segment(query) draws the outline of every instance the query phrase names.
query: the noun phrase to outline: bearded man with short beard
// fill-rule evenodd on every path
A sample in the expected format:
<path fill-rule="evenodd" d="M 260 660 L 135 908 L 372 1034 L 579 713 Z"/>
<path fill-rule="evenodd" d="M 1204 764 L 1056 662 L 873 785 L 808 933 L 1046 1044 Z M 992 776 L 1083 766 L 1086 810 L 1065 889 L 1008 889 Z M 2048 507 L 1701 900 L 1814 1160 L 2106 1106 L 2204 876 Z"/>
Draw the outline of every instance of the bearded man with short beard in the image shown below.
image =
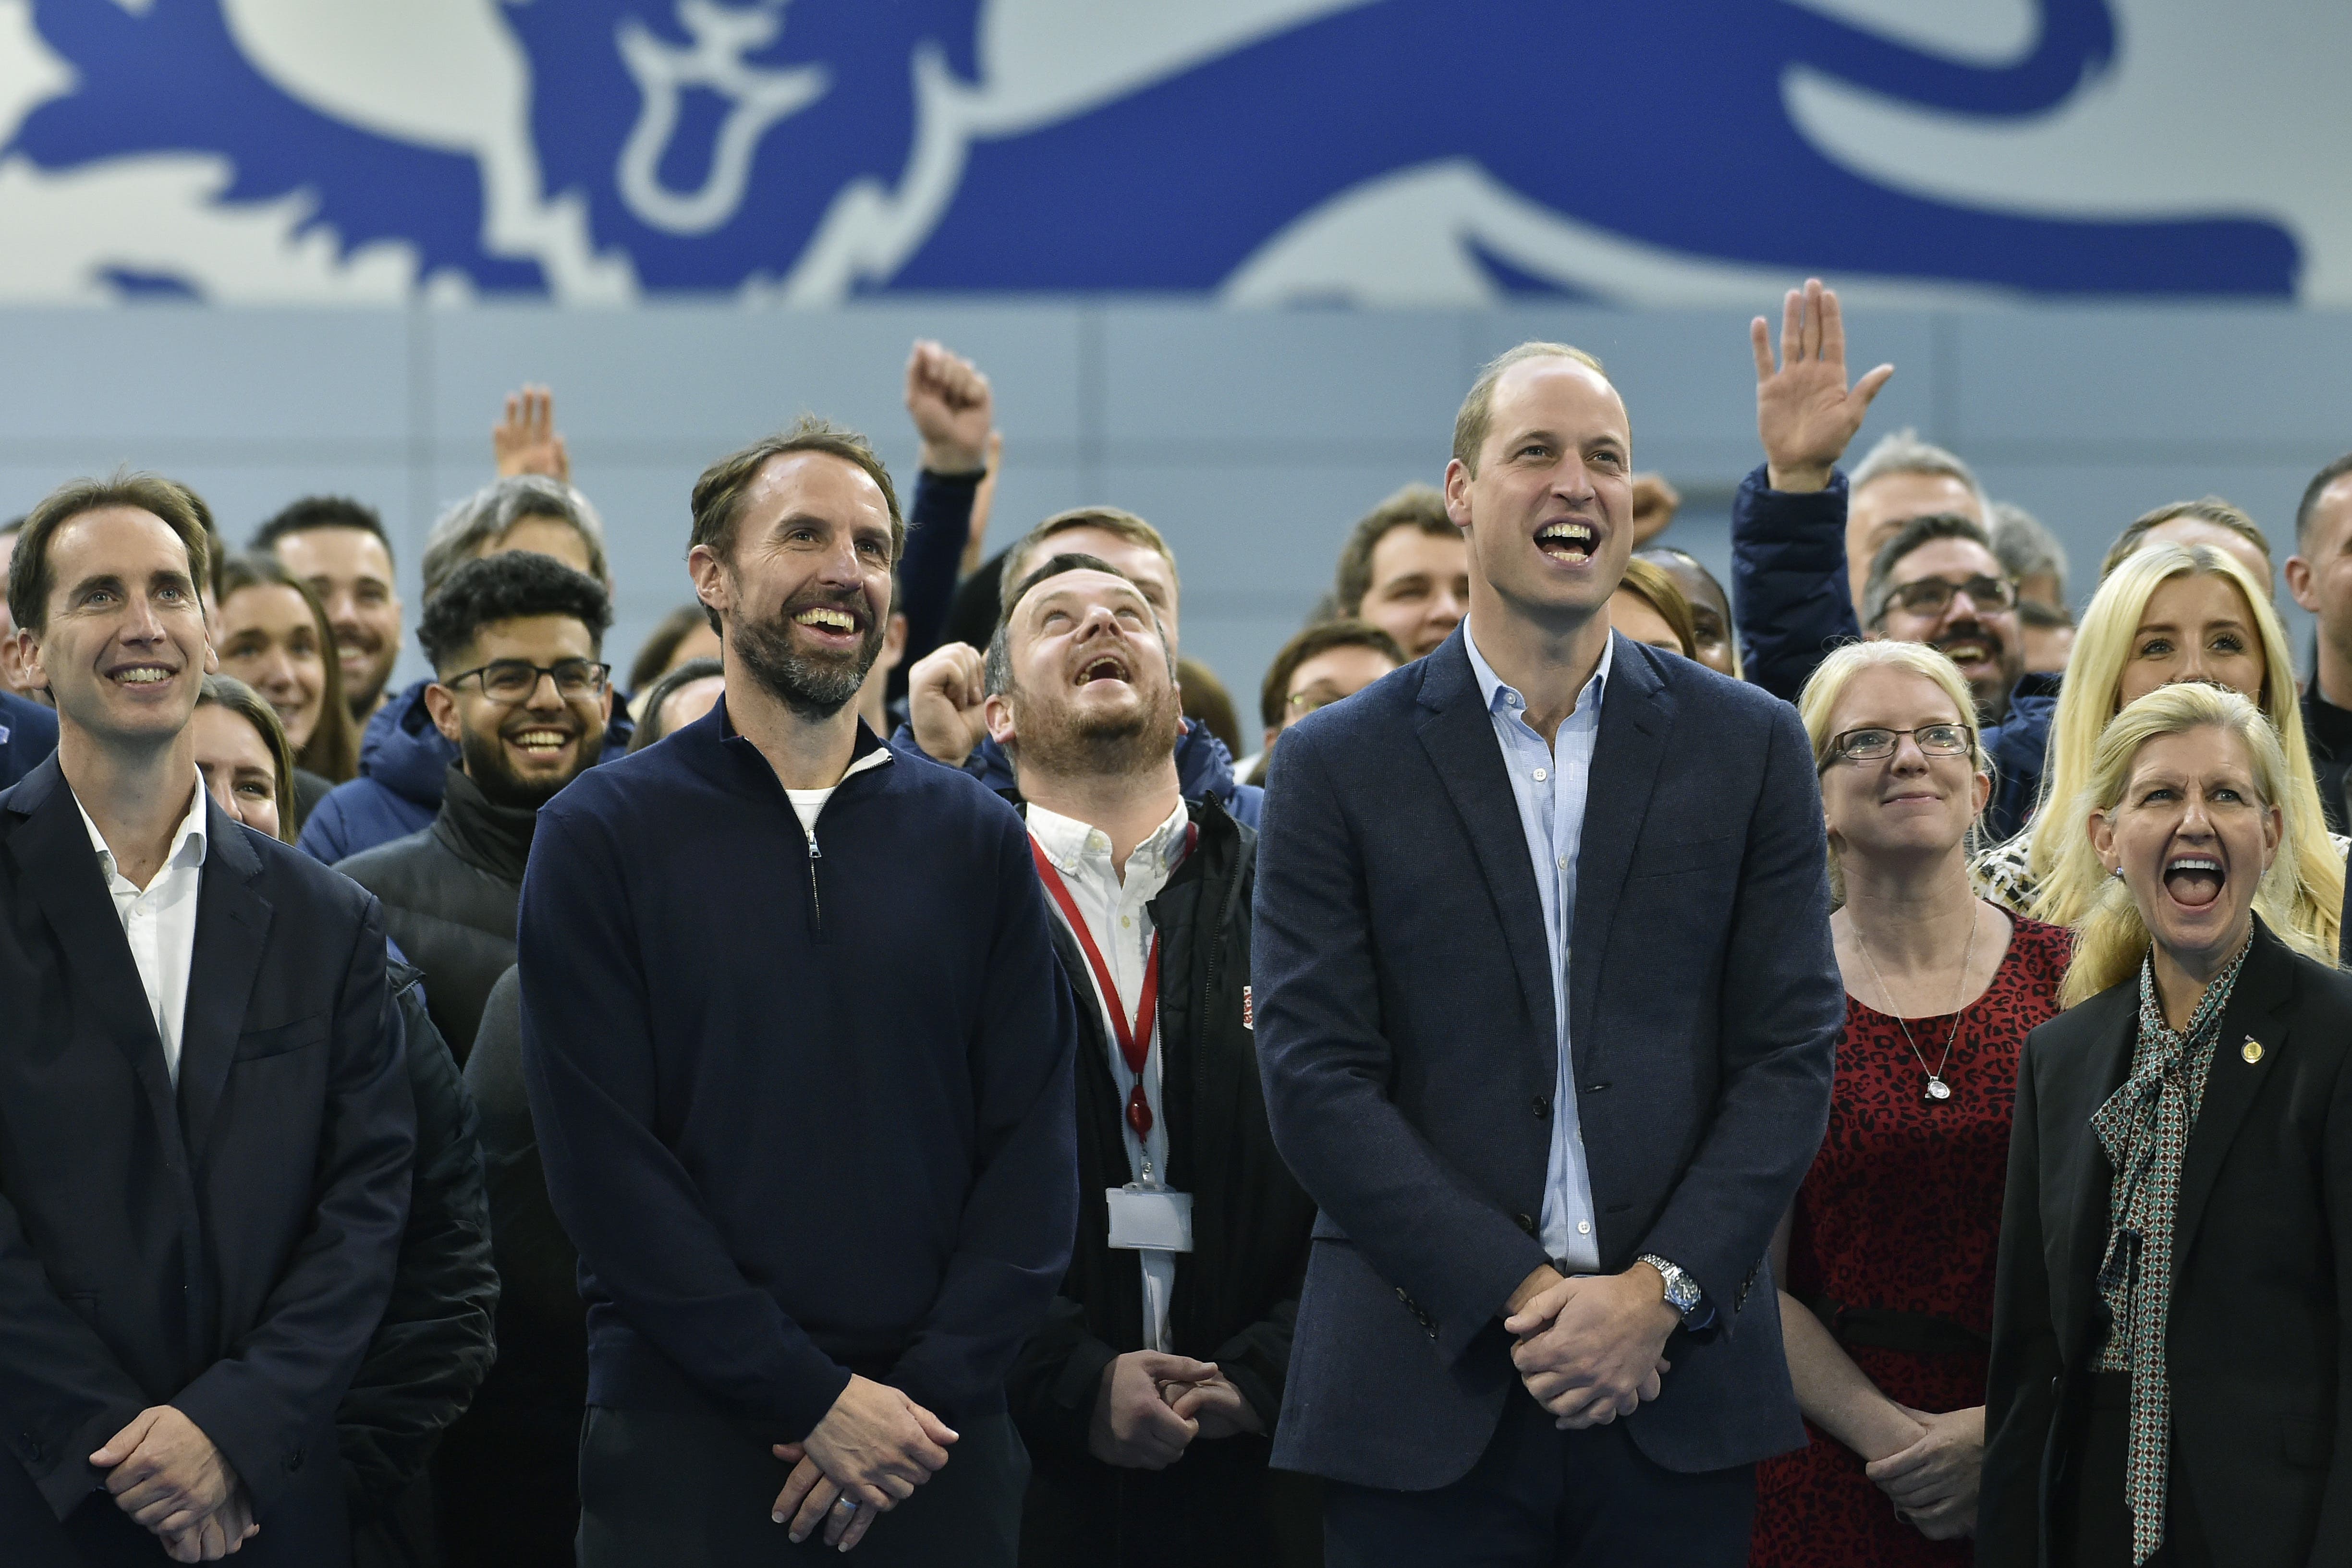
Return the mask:
<path fill-rule="evenodd" d="M 1312 1495 L 1267 1469 L 1315 1209 L 1275 1151 L 1259 1086 L 1251 1016 L 1249 957 L 1256 836 L 1209 794 L 1185 800 L 1172 753 L 1182 715 L 1167 632 L 1137 586 L 1097 557 L 1062 553 L 1017 585 L 986 655 L 985 723 L 1014 768 L 1038 876 L 1058 913 L 1053 934 L 1080 1033 L 1076 1122 L 1081 1197 L 1076 1253 L 1049 1314 L 1015 1366 L 1007 1391 L 1034 1466 L 1024 1515 L 1024 1563 L 1082 1566 L 1265 1561 L 1318 1524 Z"/>
<path fill-rule="evenodd" d="M 861 724 L 853 698 L 881 649 L 903 525 L 888 474 L 861 436 L 812 420 L 713 464 L 694 488 L 689 571 L 721 637 L 726 692 L 712 711 L 644 750 L 591 771 L 542 810 L 520 909 L 522 1071 L 555 1214 L 577 1247 L 589 1312 L 589 1407 L 580 1453 L 582 1568 L 763 1563 L 840 1547 L 869 1563 L 1013 1564 L 1026 1462 L 1005 1408 L 1005 1375 L 1050 1304 L 1069 1257 L 1077 1187 L 1069 1113 L 1075 1026 L 1020 818 L 973 779 L 887 746 Z"/>

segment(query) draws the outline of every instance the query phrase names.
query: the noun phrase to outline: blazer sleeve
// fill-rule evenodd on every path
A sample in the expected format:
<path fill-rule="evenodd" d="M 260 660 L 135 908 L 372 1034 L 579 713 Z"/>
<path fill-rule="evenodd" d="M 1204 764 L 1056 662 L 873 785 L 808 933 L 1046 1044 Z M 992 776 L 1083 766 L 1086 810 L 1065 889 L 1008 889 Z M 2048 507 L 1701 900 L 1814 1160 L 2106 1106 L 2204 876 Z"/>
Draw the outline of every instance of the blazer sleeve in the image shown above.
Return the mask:
<path fill-rule="evenodd" d="M 1073 1073 L 1077 1030 L 1069 991 L 1053 950 L 1045 905 L 1021 821 L 998 806 L 992 814 L 1001 818 L 996 872 L 997 893 L 978 1030 L 969 1051 L 974 1088 L 974 1176 L 942 1285 L 926 1321 L 890 1374 L 889 1381 L 934 1411 L 953 1409 L 995 1395 L 1059 1289 L 1073 1254 L 1078 1203 Z"/>
<path fill-rule="evenodd" d="M 2041 1479 L 2045 1448 L 2058 1406 L 2056 1385 L 2063 1367 L 2053 1321 L 2043 1228 L 2035 1039 L 2030 1035 L 2021 1063 L 2000 1231 L 1998 1243 L 1993 1327 L 1985 1411 L 1986 1445 L 1981 1475 L 1977 1536 L 1979 1561 L 1990 1568 L 2034 1568 L 2040 1561 Z"/>
<path fill-rule="evenodd" d="M 0 1340 L 0 1436 L 59 1519 L 71 1512 L 100 1482 L 86 1458 L 149 1405 L 142 1391 L 89 1323 L 60 1299 L 40 1258 L 28 1242 L 14 1204 L 0 1194 L 0 1322 L 7 1325 Z"/>
<path fill-rule="evenodd" d="M 814 1343 L 772 1294 L 746 1279 L 686 1167 L 656 1133 L 656 1038 L 628 900 L 607 827 L 551 808 L 541 810 L 518 914 L 522 1061 L 528 1096 L 553 1208 L 601 1292 L 703 1394 L 746 1418 L 768 1424 L 781 1440 L 798 1441 L 825 1416 L 851 1375 Z"/>
<path fill-rule="evenodd" d="M 2334 1448 L 2310 1560 L 2311 1568 L 2352 1562 L 2352 1443 L 2346 1435 L 2352 1429 L 2352 1312 L 2346 1309 L 2352 1301 L 2352 1067 L 2339 1071 L 2327 1118 L 2323 1174 L 2325 1200 L 2336 1270 L 2338 1334 Z"/>
<path fill-rule="evenodd" d="M 370 896 L 336 996 L 329 1083 L 319 1138 L 316 1221 L 296 1248 L 252 1333 L 170 1401 L 203 1429 L 232 1464 L 263 1514 L 288 1486 L 308 1435 L 330 1420 L 385 1309 L 408 1209 L 417 1126 L 397 1010 L 387 990 L 386 947 L 380 904 Z"/>
<path fill-rule="evenodd" d="M 1783 493 L 1769 488 L 1766 468 L 1759 465 L 1745 478 L 1735 496 L 1732 517 L 1734 617 L 1747 680 L 1792 702 L 1830 648 L 1862 635 L 1851 598 L 1845 544 L 1848 486 L 1842 472 L 1820 493 Z"/>
<path fill-rule="evenodd" d="M 402 1242 L 391 1300 L 337 1413 L 338 1441 L 354 1517 L 372 1517 L 390 1507 L 422 1472 L 441 1433 L 464 1412 L 494 1359 L 492 1323 L 500 1284 L 492 1262 L 483 1163 L 475 1108 L 451 1054 L 413 986 L 399 995 L 406 1064 L 418 1112 L 418 1141 L 407 1229 Z"/>
<path fill-rule="evenodd" d="M 1843 992 L 1830 937 L 1826 846 L 1811 744 L 1792 707 L 1774 709 L 1720 977 L 1719 1079 L 1714 1116 L 1668 1202 L 1639 1250 L 1664 1256 L 1696 1277 L 1726 1333 L 1733 1332 L 1743 1296 L 1820 1145 L 1827 1124 L 1836 1040 L 1843 1019 Z"/>
<path fill-rule="evenodd" d="M 1258 1051 L 1267 1113 L 1276 1145 L 1303 1187 L 1388 1281 L 1437 1323 L 1439 1350 L 1449 1363 L 1460 1358 L 1523 1280 L 1548 1260 L 1539 1243 L 1469 1185 L 1388 1096 L 1395 1051 L 1383 1032 L 1369 894 L 1350 821 L 1320 749 L 1322 728 L 1302 726 L 1283 737 L 1281 766 L 1272 773 L 1259 848 L 1252 957 Z"/>

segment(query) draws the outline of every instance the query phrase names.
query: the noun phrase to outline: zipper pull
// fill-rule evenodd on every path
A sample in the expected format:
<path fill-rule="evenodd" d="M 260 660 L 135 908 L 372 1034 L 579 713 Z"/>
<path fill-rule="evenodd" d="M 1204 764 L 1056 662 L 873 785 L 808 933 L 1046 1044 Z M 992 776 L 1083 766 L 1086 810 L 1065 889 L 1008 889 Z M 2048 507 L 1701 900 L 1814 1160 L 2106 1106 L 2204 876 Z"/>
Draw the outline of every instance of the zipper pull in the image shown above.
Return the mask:
<path fill-rule="evenodd" d="M 813 831 L 807 835 L 809 857 L 813 862 L 822 858 L 817 841 Z"/>

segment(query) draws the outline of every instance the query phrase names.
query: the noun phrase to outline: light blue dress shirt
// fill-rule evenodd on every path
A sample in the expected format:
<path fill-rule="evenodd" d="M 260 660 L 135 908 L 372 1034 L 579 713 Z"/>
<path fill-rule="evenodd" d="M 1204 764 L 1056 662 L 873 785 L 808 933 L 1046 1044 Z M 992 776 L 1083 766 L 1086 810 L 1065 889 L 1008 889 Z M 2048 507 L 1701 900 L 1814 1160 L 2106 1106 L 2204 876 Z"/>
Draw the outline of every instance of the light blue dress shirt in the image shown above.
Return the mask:
<path fill-rule="evenodd" d="M 1524 695 L 1502 681 L 1479 651 L 1475 632 L 1465 625 L 1465 644 L 1509 775 L 1541 902 L 1554 999 L 1557 1055 L 1551 1142 L 1538 1239 L 1547 1254 L 1571 1274 L 1600 1271 L 1594 1207 L 1579 1114 L 1570 1036 L 1569 979 L 1580 840 L 1604 693 L 1613 657 L 1613 633 L 1594 673 L 1550 745 L 1528 721 Z"/>

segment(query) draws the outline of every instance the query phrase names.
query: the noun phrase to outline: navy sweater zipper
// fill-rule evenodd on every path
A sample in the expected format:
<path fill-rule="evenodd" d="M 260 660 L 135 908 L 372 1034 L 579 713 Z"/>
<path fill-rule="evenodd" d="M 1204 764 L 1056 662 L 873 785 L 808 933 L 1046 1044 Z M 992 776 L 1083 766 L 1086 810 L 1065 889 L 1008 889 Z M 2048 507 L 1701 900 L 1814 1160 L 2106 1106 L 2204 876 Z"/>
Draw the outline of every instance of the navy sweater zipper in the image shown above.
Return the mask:
<path fill-rule="evenodd" d="M 824 921 L 818 875 L 818 862 L 823 857 L 813 828 L 807 831 L 809 876 L 812 899 L 812 920 L 814 934 L 821 939 L 824 935 Z"/>

